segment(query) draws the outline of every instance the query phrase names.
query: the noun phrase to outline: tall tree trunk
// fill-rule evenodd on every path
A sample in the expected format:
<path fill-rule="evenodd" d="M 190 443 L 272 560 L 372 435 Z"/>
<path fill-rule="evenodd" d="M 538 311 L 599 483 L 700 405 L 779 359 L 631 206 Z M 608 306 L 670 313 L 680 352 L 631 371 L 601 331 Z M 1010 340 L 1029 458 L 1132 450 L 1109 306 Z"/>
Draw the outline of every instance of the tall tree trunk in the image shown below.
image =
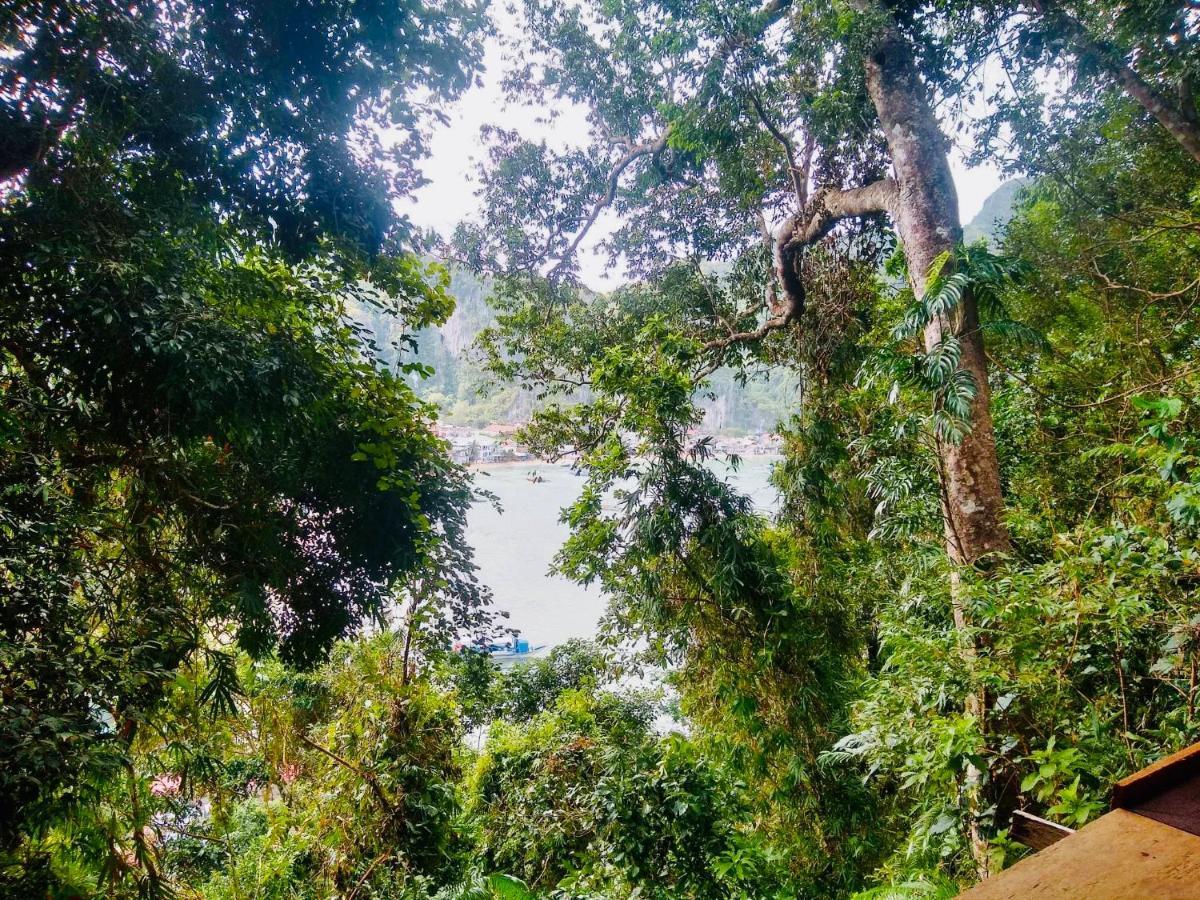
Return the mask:
<path fill-rule="evenodd" d="M 926 273 L 942 253 L 953 254 L 962 237 L 957 196 L 947 156 L 947 143 L 926 97 L 926 89 L 916 69 L 908 42 L 893 27 L 884 27 L 866 61 L 868 88 L 887 138 L 899 190 L 894 207 L 895 224 L 907 258 L 913 289 L 918 298 L 924 293 Z M 1009 535 L 1002 519 L 1003 506 L 988 384 L 986 359 L 975 300 L 968 291 L 957 309 L 934 319 L 925 330 L 925 346 L 930 350 L 949 334 L 957 336 L 962 349 L 960 367 L 972 374 L 977 392 L 972 408 L 972 428 L 960 443 L 940 442 L 947 546 L 952 560 L 963 565 L 974 565 L 990 555 L 1010 549 Z"/>
<path fill-rule="evenodd" d="M 947 155 L 947 143 L 928 100 L 926 88 L 916 68 L 911 47 L 893 24 L 881 26 L 866 59 L 867 87 L 888 141 L 898 192 L 893 208 L 895 224 L 906 255 L 912 286 L 918 298 L 925 292 L 927 272 L 941 255 L 953 252 L 962 239 L 957 197 Z M 960 367 L 971 374 L 977 388 L 971 411 L 971 431 L 957 444 L 940 439 L 937 448 L 946 548 L 955 567 L 984 565 L 990 556 L 1010 549 L 1010 538 L 1003 520 L 1003 505 L 994 432 L 991 416 L 986 357 L 975 300 L 968 290 L 958 308 L 935 318 L 925 329 L 925 348 L 932 349 L 948 335 L 956 336 L 961 346 Z M 972 851 L 981 877 L 988 875 L 987 841 L 979 820 L 980 810 L 995 803 L 995 782 L 979 771 L 968 772 L 966 788 L 970 805 Z M 969 636 L 972 624 L 962 603 L 958 576 L 951 585 L 955 625 L 964 636 L 963 651 L 970 662 L 985 647 Z M 988 699 L 979 693 L 968 698 L 968 709 L 984 728 Z"/>

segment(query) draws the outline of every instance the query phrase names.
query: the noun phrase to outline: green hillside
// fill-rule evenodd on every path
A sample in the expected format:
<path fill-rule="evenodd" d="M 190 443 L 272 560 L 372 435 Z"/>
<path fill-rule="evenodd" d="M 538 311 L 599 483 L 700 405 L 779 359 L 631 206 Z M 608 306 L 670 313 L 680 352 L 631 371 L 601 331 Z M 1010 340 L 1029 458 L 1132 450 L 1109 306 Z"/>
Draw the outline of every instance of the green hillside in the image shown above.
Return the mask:
<path fill-rule="evenodd" d="M 456 301 L 455 312 L 443 326 L 416 331 L 416 360 L 432 368 L 433 374 L 424 379 L 412 375 L 412 383 L 421 397 L 439 405 L 443 420 L 451 424 L 474 426 L 528 421 L 536 406 L 534 395 L 513 384 L 497 384 L 484 372 L 473 349 L 478 334 L 496 320 L 489 303 L 490 286 L 487 280 L 460 269 L 453 269 L 449 291 Z M 723 370 L 715 373 L 711 381 L 711 397 L 704 397 L 700 405 L 705 414 L 705 431 L 766 432 L 792 413 L 799 394 L 795 374 L 783 370 L 765 371 L 743 388 L 735 383 L 731 372 Z M 403 325 L 395 319 L 360 310 L 355 317 L 370 328 L 389 363 L 395 362 Z"/>
<path fill-rule="evenodd" d="M 1012 219 L 1015 205 L 1022 189 L 1030 183 L 1028 179 L 1013 179 L 1002 184 L 986 199 L 979 212 L 963 229 L 965 243 L 970 244 L 984 237 L 994 245 L 1004 226 Z"/>

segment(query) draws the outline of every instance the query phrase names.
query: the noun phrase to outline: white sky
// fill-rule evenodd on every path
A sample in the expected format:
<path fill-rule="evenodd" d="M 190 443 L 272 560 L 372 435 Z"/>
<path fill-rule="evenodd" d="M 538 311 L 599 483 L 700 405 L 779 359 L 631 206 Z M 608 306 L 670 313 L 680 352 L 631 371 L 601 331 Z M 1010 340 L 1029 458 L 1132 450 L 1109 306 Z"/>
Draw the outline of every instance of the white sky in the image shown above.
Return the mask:
<path fill-rule="evenodd" d="M 504 50 L 498 38 L 489 38 L 485 45 L 485 71 L 480 85 L 469 90 L 448 112 L 450 123 L 435 130 L 431 146 L 432 154 L 422 167 L 429 182 L 412 201 L 403 203 L 401 207 L 419 228 L 432 228 L 447 236 L 459 222 L 475 218 L 479 210 L 477 163 L 486 155 L 480 131 L 487 123 L 515 129 L 534 139 L 544 138 L 553 147 L 561 148 L 586 143 L 588 128 L 583 109 L 568 107 L 559 108 L 552 124 L 545 123 L 545 111 L 506 102 L 499 83 L 505 67 Z M 958 149 L 952 150 L 951 163 L 958 191 L 961 221 L 965 224 L 978 212 L 984 201 L 1004 180 L 992 167 L 967 168 Z M 607 259 L 594 253 L 595 240 L 589 240 L 581 247 L 580 264 L 584 282 L 595 289 L 608 289 L 622 282 L 623 272 L 609 269 Z M 603 215 L 592 235 L 600 238 L 606 231 Z"/>

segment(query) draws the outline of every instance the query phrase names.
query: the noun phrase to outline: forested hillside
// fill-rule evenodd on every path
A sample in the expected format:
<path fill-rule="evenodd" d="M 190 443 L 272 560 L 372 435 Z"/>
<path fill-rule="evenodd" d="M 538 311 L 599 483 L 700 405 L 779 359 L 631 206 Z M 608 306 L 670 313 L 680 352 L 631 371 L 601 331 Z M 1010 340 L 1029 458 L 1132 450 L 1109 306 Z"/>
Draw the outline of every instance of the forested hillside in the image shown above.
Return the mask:
<path fill-rule="evenodd" d="M 963 226 L 963 239 L 965 244 L 971 244 L 984 239 L 994 245 L 1001 243 L 1005 227 L 1012 218 L 1021 192 L 1031 187 L 1031 182 L 1026 179 L 1013 179 L 1004 183 L 986 198 L 978 213 Z"/>
<path fill-rule="evenodd" d="M 411 334 L 416 346 L 415 353 L 399 342 L 404 324 L 390 316 L 365 308 L 357 309 L 354 316 L 370 329 L 372 339 L 384 350 L 384 358 L 393 366 L 400 358 L 421 363 L 432 371 L 414 375 L 409 379 L 417 395 L 439 407 L 441 419 L 452 424 L 482 426 L 492 423 L 524 423 L 545 404 L 517 384 L 498 382 L 489 375 L 476 342 L 483 330 L 496 324 L 496 315 L 490 304 L 492 285 L 490 279 L 474 275 L 460 267 L 452 267 L 448 293 L 455 301 L 454 311 L 444 324 L 421 329 Z M 696 397 L 704 413 L 704 431 L 768 432 L 792 410 L 799 396 L 797 381 L 786 369 L 763 366 L 747 386 L 735 385 L 732 370 L 716 372 L 709 386 Z"/>
<path fill-rule="evenodd" d="M 1132 0 L 996 2 L 521 0 L 513 4 L 292 0 L 16 0 L 0 12 L 0 896 L 35 898 L 713 898 L 950 898 L 1028 855 L 1011 826 L 1018 810 L 1076 829 L 1106 811 L 1115 781 L 1200 739 L 1200 117 L 1200 23 L 1193 3 Z M 452 420 L 525 422 L 517 438 L 542 457 L 571 459 L 573 501 L 563 512 L 555 573 L 601 591 L 609 609 L 594 638 L 524 654 L 476 567 L 467 512 L 489 499 L 438 436 L 438 414 Z M 400 210 L 440 201 L 435 145 L 482 95 L 491 124 L 455 139 L 483 144 L 479 195 L 453 232 L 431 236 Z M 771 515 L 737 490 L 704 430 L 776 428 L 784 439 Z M 950 153 L 1012 176 L 964 228 Z M 582 284 L 578 254 L 592 248 L 623 262 L 630 281 L 602 295 Z M 514 528 L 501 552 L 533 569 Z"/>

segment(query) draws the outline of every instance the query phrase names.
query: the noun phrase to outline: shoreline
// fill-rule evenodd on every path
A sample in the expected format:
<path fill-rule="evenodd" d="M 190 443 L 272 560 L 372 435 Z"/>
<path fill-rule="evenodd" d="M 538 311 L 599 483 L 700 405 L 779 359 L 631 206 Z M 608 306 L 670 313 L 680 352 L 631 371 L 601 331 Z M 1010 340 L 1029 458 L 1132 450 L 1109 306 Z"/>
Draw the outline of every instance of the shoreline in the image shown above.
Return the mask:
<path fill-rule="evenodd" d="M 541 467 L 570 468 L 571 463 L 567 461 L 554 462 L 538 459 L 514 460 L 483 462 L 474 462 L 462 464 L 469 470 L 504 469 L 518 467 Z"/>
<path fill-rule="evenodd" d="M 483 462 L 474 462 L 462 464 L 470 471 L 480 470 L 503 469 L 526 467 L 530 468 L 545 467 L 568 469 L 572 468 L 572 461 L 568 460 L 554 461 L 548 461 L 540 459 L 532 459 L 528 460 L 514 460 Z M 774 453 L 770 454 L 740 455 L 741 466 L 750 461 L 757 460 L 776 462 L 783 459 L 782 454 Z"/>

